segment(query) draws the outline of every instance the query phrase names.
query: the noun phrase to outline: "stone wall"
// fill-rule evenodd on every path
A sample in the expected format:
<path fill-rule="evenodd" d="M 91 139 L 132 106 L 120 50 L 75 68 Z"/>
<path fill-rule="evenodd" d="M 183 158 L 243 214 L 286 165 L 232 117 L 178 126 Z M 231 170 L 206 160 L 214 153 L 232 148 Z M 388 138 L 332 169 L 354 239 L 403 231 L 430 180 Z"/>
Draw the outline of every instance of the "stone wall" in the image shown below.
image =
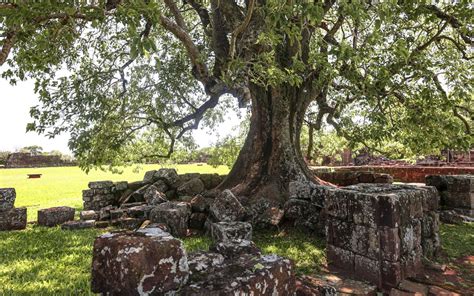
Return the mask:
<path fill-rule="evenodd" d="M 440 193 L 441 198 L 440 205 L 444 210 L 452 210 L 462 215 L 474 218 L 474 175 L 431 175 L 426 177 L 426 184 L 429 186 L 435 186 Z"/>
<path fill-rule="evenodd" d="M 365 172 L 359 172 L 346 171 L 342 172 L 323 172 L 317 173 L 317 176 L 323 180 L 339 186 L 346 186 L 353 185 L 361 183 L 382 183 L 389 184 L 393 183 L 393 179 L 390 175 L 386 174 L 379 173 Z"/>
<path fill-rule="evenodd" d="M 76 165 L 75 163 L 71 162 L 64 161 L 61 156 L 55 155 L 34 155 L 30 153 L 13 153 L 8 156 L 5 166 L 7 168 L 22 168 L 45 167 L 72 166 Z"/>
<path fill-rule="evenodd" d="M 311 167 L 312 171 L 317 175 L 330 172 L 342 173 L 349 172 L 367 172 L 379 174 L 387 174 L 393 177 L 393 180 L 397 182 L 416 183 L 425 183 L 426 176 L 431 175 L 456 175 L 467 174 L 474 175 L 474 167 L 433 167 L 411 166 L 347 166 L 345 167 Z"/>
<path fill-rule="evenodd" d="M 439 199 L 438 193 L 434 187 L 420 187 L 405 185 L 369 184 L 361 184 L 329 191 L 326 196 L 327 234 L 327 257 L 329 266 L 341 270 L 358 279 L 365 280 L 375 284 L 381 289 L 388 291 L 399 284 L 403 279 L 414 275 L 420 270 L 422 262 L 422 256 L 429 258 L 436 256 L 440 248 L 439 231 L 439 217 L 436 212 Z"/>

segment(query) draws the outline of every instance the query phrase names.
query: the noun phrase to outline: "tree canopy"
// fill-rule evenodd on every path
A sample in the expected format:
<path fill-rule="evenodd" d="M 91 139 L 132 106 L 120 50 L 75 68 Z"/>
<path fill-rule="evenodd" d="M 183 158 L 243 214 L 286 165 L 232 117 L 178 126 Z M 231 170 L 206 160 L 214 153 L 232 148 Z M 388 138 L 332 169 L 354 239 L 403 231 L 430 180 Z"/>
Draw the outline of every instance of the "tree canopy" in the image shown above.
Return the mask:
<path fill-rule="evenodd" d="M 465 148 L 473 145 L 473 7 L 467 0 L 435 5 L 423 1 L 183 0 L 107 0 L 78 5 L 77 1 L 48 1 L 36 3 L 18 1 L 13 4 L 0 4 L 0 23 L 2 76 L 14 82 L 19 79 L 33 79 L 41 103 L 30 110 L 34 121 L 27 128 L 51 136 L 67 131 L 71 134 L 70 147 L 83 168 L 107 164 L 120 164 L 171 155 L 174 145 L 185 145 L 191 141 L 188 131 L 201 124 L 216 125 L 229 108 L 248 107 L 252 115 L 248 140 L 243 149 L 257 154 L 266 152 L 267 164 L 281 159 L 300 160 L 300 152 L 276 151 L 278 146 L 292 146 L 299 151 L 301 125 L 305 119 L 320 127 L 323 121 L 330 124 L 342 135 L 368 145 L 394 139 L 421 152 L 435 148 Z"/>

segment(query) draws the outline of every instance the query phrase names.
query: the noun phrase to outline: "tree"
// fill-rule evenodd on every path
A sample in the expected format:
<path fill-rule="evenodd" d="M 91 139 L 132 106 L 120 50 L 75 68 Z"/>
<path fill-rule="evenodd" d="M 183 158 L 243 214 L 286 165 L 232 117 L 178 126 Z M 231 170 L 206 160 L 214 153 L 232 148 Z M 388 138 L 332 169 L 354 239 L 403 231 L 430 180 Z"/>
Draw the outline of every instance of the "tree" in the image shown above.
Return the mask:
<path fill-rule="evenodd" d="M 31 153 L 33 155 L 41 155 L 43 152 L 43 148 L 41 146 L 35 145 L 31 145 L 33 146 L 26 146 L 20 149 L 20 152 L 29 153 Z"/>
<path fill-rule="evenodd" d="M 423 2 L 408 1 L 198 0 L 109 0 L 95 5 L 74 6 L 64 0 L 38 4 L 2 4 L 1 28 L 3 38 L 0 65 L 6 62 L 10 67 L 2 76 L 14 81 L 28 77 L 34 79 L 41 104 L 30 111 L 35 121 L 27 128 L 53 136 L 66 130 L 71 133 L 70 147 L 83 168 L 108 164 L 114 165 L 171 155 L 175 143 L 185 139 L 189 131 L 201 123 L 214 125 L 235 97 L 240 107 L 249 106 L 251 113 L 249 132 L 234 166 L 220 188 L 232 188 L 236 194 L 282 200 L 286 198 L 290 180 L 319 180 L 314 178 L 304 162 L 300 147 L 300 134 L 306 114 L 316 112 L 316 122 L 326 121 L 341 133 L 363 142 L 398 137 L 409 145 L 425 148 L 447 144 L 466 147 L 472 144 L 472 87 L 473 83 L 472 47 L 473 43 L 472 8 L 467 0 L 450 4 L 428 5 Z"/>

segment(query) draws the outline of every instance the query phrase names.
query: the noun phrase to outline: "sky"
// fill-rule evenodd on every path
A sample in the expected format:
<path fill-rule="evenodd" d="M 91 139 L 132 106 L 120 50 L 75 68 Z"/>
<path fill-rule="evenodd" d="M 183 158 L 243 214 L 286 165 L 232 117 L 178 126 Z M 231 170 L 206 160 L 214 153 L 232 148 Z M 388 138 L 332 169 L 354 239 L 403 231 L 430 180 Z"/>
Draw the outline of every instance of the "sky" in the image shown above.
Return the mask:
<path fill-rule="evenodd" d="M 64 153 L 72 154 L 67 145 L 69 135 L 66 134 L 58 136 L 53 139 L 31 132 L 26 133 L 26 124 L 32 121 L 29 114 L 30 108 L 38 104 L 38 100 L 34 92 L 34 85 L 33 81 L 18 82 L 14 87 L 5 80 L 0 79 L 0 151 L 16 151 L 25 146 L 38 145 L 43 147 L 43 151 L 47 151 L 58 150 Z M 197 144 L 201 147 L 206 147 L 217 141 L 219 136 L 222 137 L 229 134 L 236 134 L 236 128 L 240 122 L 238 115 L 234 111 L 226 113 L 224 122 L 218 126 L 212 131 L 202 128 L 192 132 Z"/>

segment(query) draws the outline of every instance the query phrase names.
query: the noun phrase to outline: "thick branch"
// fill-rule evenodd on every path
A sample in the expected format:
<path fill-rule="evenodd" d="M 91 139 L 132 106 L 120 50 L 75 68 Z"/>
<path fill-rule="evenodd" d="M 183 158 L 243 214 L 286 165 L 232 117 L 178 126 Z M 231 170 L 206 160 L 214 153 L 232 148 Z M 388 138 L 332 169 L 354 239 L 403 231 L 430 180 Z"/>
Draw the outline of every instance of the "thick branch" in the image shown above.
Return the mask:
<path fill-rule="evenodd" d="M 234 56 L 235 52 L 236 40 L 239 35 L 243 33 L 249 24 L 251 20 L 254 9 L 255 4 L 255 0 L 249 0 L 248 10 L 244 20 L 232 33 L 231 39 L 230 58 L 232 59 Z"/>
<path fill-rule="evenodd" d="M 6 61 L 11 50 L 12 49 L 15 42 L 16 37 L 16 33 L 15 31 L 11 31 L 7 33 L 3 41 L 3 44 L 0 53 L 0 66 L 2 66 L 5 62 Z"/>

